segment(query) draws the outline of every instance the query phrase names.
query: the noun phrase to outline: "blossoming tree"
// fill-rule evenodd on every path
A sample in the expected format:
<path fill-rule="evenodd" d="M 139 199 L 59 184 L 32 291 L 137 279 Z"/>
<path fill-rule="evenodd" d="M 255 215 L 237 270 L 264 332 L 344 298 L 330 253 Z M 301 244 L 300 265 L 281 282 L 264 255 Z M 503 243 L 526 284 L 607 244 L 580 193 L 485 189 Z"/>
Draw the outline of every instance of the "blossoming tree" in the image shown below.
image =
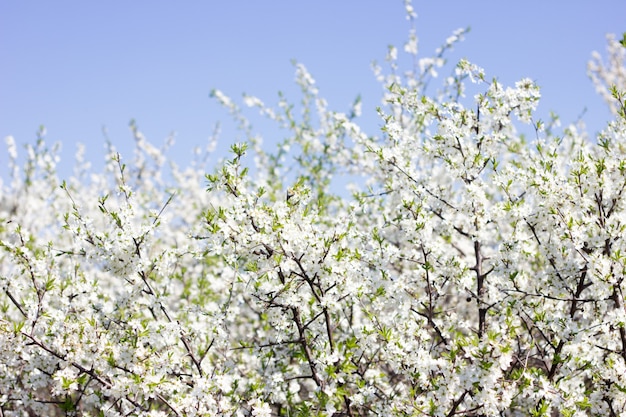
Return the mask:
<path fill-rule="evenodd" d="M 445 71 L 445 52 L 465 35 L 461 30 L 449 38 L 434 58 L 419 58 L 414 30 L 403 50 L 414 57 L 415 67 L 401 74 L 395 47 L 387 55 L 390 72 L 376 66 L 375 74 L 386 89 L 379 111 L 383 133 L 369 136 L 358 127 L 359 100 L 347 114 L 330 110 L 303 65 L 295 66 L 303 102 L 294 106 L 282 97 L 275 108 L 246 95 L 243 102 L 276 122 L 287 134 L 275 149 L 264 145 L 235 102 L 218 90 L 212 95 L 230 111 L 248 139 L 231 147 L 231 155 L 207 173 L 200 162 L 182 168 L 165 159 L 166 151 L 149 144 L 133 122 L 137 154 L 127 163 L 109 143 L 104 171 L 96 174 L 78 153 L 75 174 L 65 181 L 56 175 L 57 153 L 41 137 L 20 166 L 13 138 L 7 138 L 11 177 L 0 193 L 0 415 L 167 416 L 454 416 L 617 416 L 626 414 L 626 317 L 623 280 L 626 269 L 626 105 L 625 50 L 609 37 L 608 64 L 596 55 L 588 71 L 616 117 L 596 138 L 589 138 L 579 124 L 559 130 L 558 120 L 543 122 L 532 116 L 540 97 L 538 86 L 526 79 L 506 87 L 465 59 L 457 64 L 436 93 L 429 94 L 438 71 Z M 349 192 L 340 188 L 346 178 L 354 180 Z M 466 98 L 466 87 L 480 92 Z M 408 18 L 416 17 L 407 2 Z"/>

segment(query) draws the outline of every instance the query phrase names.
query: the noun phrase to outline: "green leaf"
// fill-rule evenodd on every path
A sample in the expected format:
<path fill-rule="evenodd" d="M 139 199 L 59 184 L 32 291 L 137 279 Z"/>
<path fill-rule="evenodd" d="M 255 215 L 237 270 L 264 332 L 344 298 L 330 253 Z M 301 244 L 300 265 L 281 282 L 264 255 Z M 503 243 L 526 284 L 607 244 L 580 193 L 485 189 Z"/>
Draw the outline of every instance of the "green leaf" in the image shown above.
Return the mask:
<path fill-rule="evenodd" d="M 71 397 L 67 396 L 64 402 L 59 404 L 58 404 L 60 409 L 66 412 L 75 411 L 76 411 L 76 407 Z"/>

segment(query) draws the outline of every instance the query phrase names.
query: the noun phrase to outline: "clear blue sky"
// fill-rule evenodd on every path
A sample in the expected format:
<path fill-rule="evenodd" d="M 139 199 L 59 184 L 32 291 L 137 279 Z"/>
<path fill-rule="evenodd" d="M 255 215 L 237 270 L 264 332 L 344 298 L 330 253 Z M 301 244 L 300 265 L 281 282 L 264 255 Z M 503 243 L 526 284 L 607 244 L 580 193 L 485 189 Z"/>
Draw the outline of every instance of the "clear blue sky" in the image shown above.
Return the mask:
<path fill-rule="evenodd" d="M 127 122 L 133 118 L 150 141 L 159 145 L 172 132 L 177 132 L 173 158 L 183 165 L 189 158 L 192 146 L 204 144 L 218 119 L 227 122 L 228 118 L 208 96 L 215 87 L 238 99 L 243 92 L 258 96 L 268 103 L 274 103 L 279 89 L 297 100 L 292 58 L 306 65 L 317 81 L 318 87 L 333 109 L 344 111 L 359 93 L 363 96 L 364 112 L 360 122 L 373 134 L 380 124 L 373 111 L 382 93 L 369 68 L 373 60 L 383 61 L 389 43 L 402 47 L 409 29 L 401 0 L 229 1 L 80 1 L 76 0 L 34 1 L 0 1 L 0 139 L 12 134 L 19 144 L 32 143 L 39 125 L 46 125 L 49 142 L 62 141 L 64 161 L 71 163 L 77 141 L 87 145 L 90 159 L 101 158 L 103 146 L 102 126 L 106 126 L 110 138 L 124 154 L 131 152 L 133 142 Z M 471 26 L 471 31 L 450 57 L 452 61 L 464 57 L 486 69 L 487 74 L 509 84 L 523 77 L 531 77 L 542 87 L 541 116 L 556 110 L 564 122 L 573 121 L 587 108 L 585 119 L 593 132 L 601 129 L 609 114 L 586 76 L 586 64 L 593 50 L 604 52 L 606 32 L 626 32 L 626 3 L 622 0 L 518 1 L 444 0 L 440 1 L 415 1 L 420 54 L 428 57 L 457 28 Z M 3 142 L 0 146 L 0 175 L 5 176 L 7 155 Z M 222 149 L 236 137 L 227 129 L 221 137 Z"/>

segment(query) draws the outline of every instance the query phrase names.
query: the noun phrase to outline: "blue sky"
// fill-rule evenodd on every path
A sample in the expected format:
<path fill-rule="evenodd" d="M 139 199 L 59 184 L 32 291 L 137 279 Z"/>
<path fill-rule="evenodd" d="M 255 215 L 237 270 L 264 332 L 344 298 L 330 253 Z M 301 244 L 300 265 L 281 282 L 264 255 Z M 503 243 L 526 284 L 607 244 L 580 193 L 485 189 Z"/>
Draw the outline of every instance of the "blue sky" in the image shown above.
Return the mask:
<path fill-rule="evenodd" d="M 127 125 L 132 118 L 151 142 L 161 144 L 172 131 L 177 135 L 172 157 L 182 165 L 191 158 L 191 147 L 205 144 L 217 121 L 228 123 L 228 117 L 208 95 L 214 87 L 237 99 L 245 92 L 259 97 L 267 103 L 274 103 L 279 90 L 298 101 L 292 58 L 305 64 L 316 80 L 321 93 L 333 109 L 346 111 L 358 93 L 363 97 L 364 111 L 360 121 L 369 133 L 375 134 L 380 125 L 374 111 L 382 92 L 369 67 L 373 60 L 383 61 L 389 43 L 402 47 L 409 29 L 401 0 L 232 1 L 127 1 L 89 2 L 73 0 L 37 1 L 4 1 L 0 2 L 0 138 L 12 135 L 19 144 L 34 143 L 39 125 L 47 126 L 47 141 L 62 141 L 64 162 L 71 163 L 77 141 L 87 145 L 89 158 L 98 161 L 104 146 L 103 126 L 115 145 L 130 157 L 133 140 Z M 452 62 L 464 57 L 486 69 L 487 75 L 508 84 L 529 76 L 541 86 L 543 98 L 538 112 L 542 117 L 555 110 L 564 122 L 573 121 L 586 109 L 584 117 L 592 132 L 601 129 L 609 114 L 586 75 L 586 64 L 593 50 L 604 52 L 606 32 L 626 32 L 626 4 L 623 0 L 573 1 L 546 1 L 445 0 L 439 1 L 414 1 L 420 56 L 430 56 L 456 28 L 471 26 L 471 32 L 449 57 Z M 218 150 L 224 149 L 238 136 L 225 127 Z M 7 161 L 5 144 L 0 145 L 0 171 Z M 269 142 L 280 132 L 269 132 L 264 141 Z"/>

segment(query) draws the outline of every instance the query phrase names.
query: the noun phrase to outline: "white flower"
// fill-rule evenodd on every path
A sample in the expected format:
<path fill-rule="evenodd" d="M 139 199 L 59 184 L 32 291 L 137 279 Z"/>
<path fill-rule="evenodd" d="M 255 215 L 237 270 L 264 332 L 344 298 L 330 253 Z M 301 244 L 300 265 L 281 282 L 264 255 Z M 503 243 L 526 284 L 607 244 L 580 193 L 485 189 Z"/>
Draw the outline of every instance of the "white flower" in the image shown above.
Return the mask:
<path fill-rule="evenodd" d="M 251 403 L 252 407 L 252 416 L 255 417 L 271 417 L 272 413 L 271 407 L 266 403 L 260 400 L 256 399 Z"/>

